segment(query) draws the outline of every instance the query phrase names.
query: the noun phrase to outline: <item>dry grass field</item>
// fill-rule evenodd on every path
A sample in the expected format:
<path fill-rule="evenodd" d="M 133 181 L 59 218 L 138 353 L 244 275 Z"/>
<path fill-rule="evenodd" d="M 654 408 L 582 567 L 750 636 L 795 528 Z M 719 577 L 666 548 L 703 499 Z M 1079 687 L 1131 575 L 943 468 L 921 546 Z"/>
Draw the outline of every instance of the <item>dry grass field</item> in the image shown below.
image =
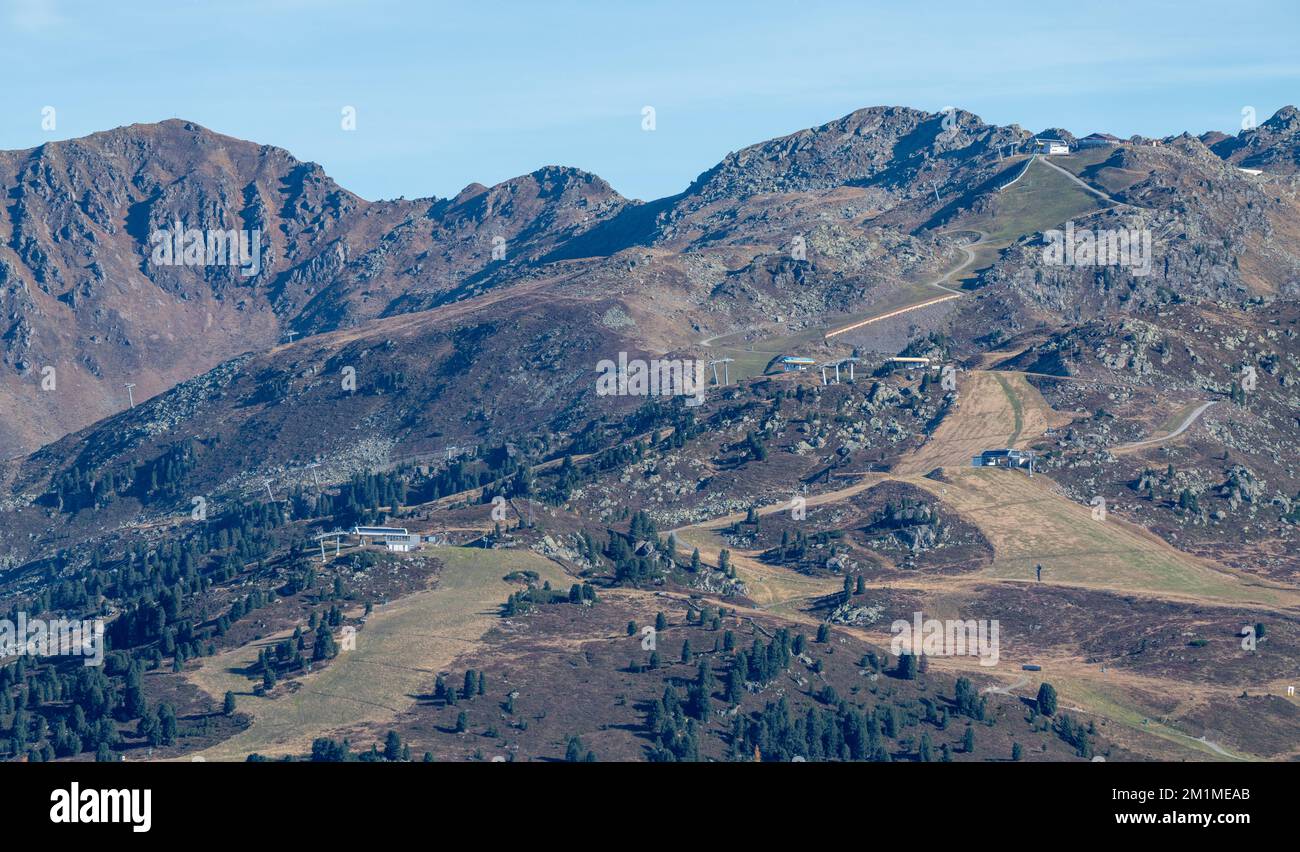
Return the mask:
<path fill-rule="evenodd" d="M 1070 419 L 1053 411 L 1022 375 L 971 371 L 958 376 L 959 399 L 956 409 L 944 418 L 934 433 L 918 451 L 903 459 L 892 472 L 901 476 L 923 475 L 938 467 L 951 468 L 969 467 L 971 458 L 986 449 L 1026 446 L 1051 426 L 1066 422 Z"/>
<path fill-rule="evenodd" d="M 499 607 L 518 586 L 501 579 L 511 571 L 532 570 L 558 588 L 566 588 L 571 579 L 555 564 L 532 552 L 439 547 L 429 551 L 444 564 L 436 586 L 376 608 L 356 637 L 356 650 L 341 653 L 326 668 L 279 687 L 269 698 L 252 695 L 251 682 L 237 671 L 257 661 L 258 649 L 274 642 L 271 638 L 206 659 L 190 680 L 219 701 L 228 689 L 237 693 L 240 711 L 253 715 L 251 727 L 201 754 L 207 760 L 242 760 L 254 752 L 269 756 L 306 753 L 315 737 L 360 735 L 368 726 L 387 722 L 414 704 L 417 696 L 430 692 L 436 673 L 447 669 L 460 654 L 475 650 L 488 629 L 496 622 Z"/>
<path fill-rule="evenodd" d="M 1055 492 L 1049 480 L 1041 475 L 1032 479 L 1020 472 L 988 469 L 971 469 L 950 473 L 947 483 L 915 478 L 913 483 L 930 491 L 978 526 L 995 548 L 994 562 L 982 572 L 985 576 L 1030 581 L 1035 579 L 1034 565 L 1043 564 L 1045 582 L 1221 601 L 1250 602 L 1271 605 L 1294 600 L 1295 595 L 1219 569 L 1175 549 L 1157 537 L 1108 512 L 1102 520 L 1093 519 L 1093 510 Z"/>

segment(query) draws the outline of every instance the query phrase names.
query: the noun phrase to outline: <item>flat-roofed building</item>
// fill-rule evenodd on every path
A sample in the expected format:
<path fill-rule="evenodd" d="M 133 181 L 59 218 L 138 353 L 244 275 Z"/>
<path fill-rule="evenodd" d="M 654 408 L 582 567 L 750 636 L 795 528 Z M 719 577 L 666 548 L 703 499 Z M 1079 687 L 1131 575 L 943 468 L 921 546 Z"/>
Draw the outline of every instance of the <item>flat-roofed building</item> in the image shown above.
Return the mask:
<path fill-rule="evenodd" d="M 368 543 L 383 544 L 388 550 L 406 552 L 417 549 L 420 542 L 418 535 L 411 535 L 406 528 L 370 526 L 356 526 L 351 533 L 360 538 L 363 545 Z"/>
<path fill-rule="evenodd" d="M 421 538 L 419 535 L 392 535 L 384 538 L 383 543 L 386 548 L 391 551 L 402 552 L 410 552 L 419 549 Z"/>
<path fill-rule="evenodd" d="M 979 456 L 972 457 L 972 467 L 998 467 L 1014 469 L 1026 469 L 1033 473 L 1035 454 L 1032 450 L 1021 450 L 1009 448 L 984 450 Z"/>

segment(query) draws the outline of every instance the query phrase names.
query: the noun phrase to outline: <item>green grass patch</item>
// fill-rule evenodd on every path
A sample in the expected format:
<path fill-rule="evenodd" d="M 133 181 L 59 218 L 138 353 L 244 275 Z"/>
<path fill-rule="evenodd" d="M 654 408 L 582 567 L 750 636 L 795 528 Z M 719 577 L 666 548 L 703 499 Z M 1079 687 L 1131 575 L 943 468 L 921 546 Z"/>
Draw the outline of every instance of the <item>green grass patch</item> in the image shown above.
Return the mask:
<path fill-rule="evenodd" d="M 1153 716 L 1112 697 L 1104 691 L 1077 679 L 1071 678 L 1054 684 L 1068 690 L 1068 695 L 1087 710 L 1138 731 L 1157 737 L 1177 746 L 1213 760 L 1233 759 L 1243 761 L 1258 760 L 1256 757 L 1235 753 L 1220 745 L 1224 752 L 1217 751 L 1199 740 L 1181 732 L 1169 725 L 1157 721 Z"/>
<path fill-rule="evenodd" d="M 1012 409 L 1014 420 L 1013 432 L 1008 442 L 1008 447 L 1014 447 L 1023 429 L 1023 405 L 1018 395 L 1004 376 L 994 373 L 995 377 L 1002 389 Z"/>
<path fill-rule="evenodd" d="M 1036 161 L 1030 165 L 1021 179 L 995 197 L 993 212 L 962 221 L 956 226 L 980 229 L 988 234 L 988 241 L 976 249 L 976 261 L 959 278 L 963 281 L 975 279 L 979 271 L 991 265 L 1000 251 L 1024 236 L 1054 228 L 1071 219 L 1093 212 L 1101 207 L 1099 200 L 1058 172 Z"/>

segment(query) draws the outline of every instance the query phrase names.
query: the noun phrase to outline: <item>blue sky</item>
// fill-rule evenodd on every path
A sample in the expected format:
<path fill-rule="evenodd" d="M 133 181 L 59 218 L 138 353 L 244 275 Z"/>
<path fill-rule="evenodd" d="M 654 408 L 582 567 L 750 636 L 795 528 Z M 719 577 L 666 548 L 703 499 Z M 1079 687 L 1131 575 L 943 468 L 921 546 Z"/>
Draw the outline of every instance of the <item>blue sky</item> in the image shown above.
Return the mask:
<path fill-rule="evenodd" d="M 1261 123 L 1281 105 L 1300 102 L 1300 21 L 1294 1 L 1253 3 L 1151 2 L 1000 3 L 988 2 L 623 2 L 398 2 L 394 0 L 259 0 L 255 2 L 0 0 L 0 149 L 24 148 L 126 124 L 182 117 L 230 135 L 286 148 L 300 159 L 317 161 L 337 182 L 367 198 L 450 196 L 472 181 L 491 184 L 549 164 L 572 165 L 598 173 L 625 195 L 649 199 L 679 191 L 729 151 L 880 103 L 934 110 L 953 104 L 1000 124 L 1146 135 L 1240 129 L 1242 109 L 1253 105 Z M 341 130 L 341 109 L 356 107 L 357 130 Z M 642 131 L 642 107 L 656 110 L 656 130 Z M 42 129 L 44 106 L 55 106 L 56 128 Z"/>

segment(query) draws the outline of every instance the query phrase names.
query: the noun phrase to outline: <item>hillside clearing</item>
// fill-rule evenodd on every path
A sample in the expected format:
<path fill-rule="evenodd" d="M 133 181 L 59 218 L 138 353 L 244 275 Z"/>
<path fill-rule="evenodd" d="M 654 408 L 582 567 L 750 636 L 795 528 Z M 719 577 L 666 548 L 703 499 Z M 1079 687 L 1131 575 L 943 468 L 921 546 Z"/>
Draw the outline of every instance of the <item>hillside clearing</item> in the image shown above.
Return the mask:
<path fill-rule="evenodd" d="M 356 650 L 343 652 L 324 669 L 281 686 L 270 699 L 251 694 L 251 682 L 236 671 L 257 662 L 258 650 L 272 640 L 247 645 L 206 660 L 189 679 L 220 702 L 226 689 L 237 693 L 240 711 L 253 715 L 252 727 L 200 754 L 207 760 L 242 760 L 254 752 L 269 756 L 306 753 L 317 736 L 364 736 L 368 726 L 385 723 L 414 704 L 418 696 L 429 692 L 437 672 L 447 669 L 460 654 L 474 649 L 497 618 L 498 608 L 518 586 L 501 579 L 512 571 L 531 569 L 560 589 L 568 576 L 550 561 L 529 551 L 482 550 L 457 547 L 436 547 L 430 552 L 444 563 L 436 588 L 418 592 L 377 608 L 357 635 Z"/>
<path fill-rule="evenodd" d="M 1134 590 L 1268 604 L 1279 602 L 1278 592 L 1259 585 L 1249 585 L 1237 577 L 1215 569 L 1190 556 L 1177 551 L 1162 540 L 1108 513 L 1103 520 L 1094 520 L 1091 508 L 1077 503 L 1052 490 L 1051 481 L 1042 476 L 1031 479 L 1022 472 L 988 469 L 968 469 L 949 476 L 947 483 L 923 479 L 912 480 L 945 501 L 980 528 L 994 546 L 995 560 L 982 572 L 987 576 L 1009 579 L 1034 580 L 1034 565 L 1042 564 L 1046 581 L 1119 590 Z"/>
<path fill-rule="evenodd" d="M 925 474 L 938 467 L 969 467 L 970 459 L 986 449 L 1023 446 L 1040 436 L 1048 427 L 1060 424 L 1065 418 L 1051 409 L 1038 391 L 1019 375 L 972 371 L 958 378 L 958 405 L 947 415 L 922 447 L 895 465 L 893 473 L 902 475 Z"/>

